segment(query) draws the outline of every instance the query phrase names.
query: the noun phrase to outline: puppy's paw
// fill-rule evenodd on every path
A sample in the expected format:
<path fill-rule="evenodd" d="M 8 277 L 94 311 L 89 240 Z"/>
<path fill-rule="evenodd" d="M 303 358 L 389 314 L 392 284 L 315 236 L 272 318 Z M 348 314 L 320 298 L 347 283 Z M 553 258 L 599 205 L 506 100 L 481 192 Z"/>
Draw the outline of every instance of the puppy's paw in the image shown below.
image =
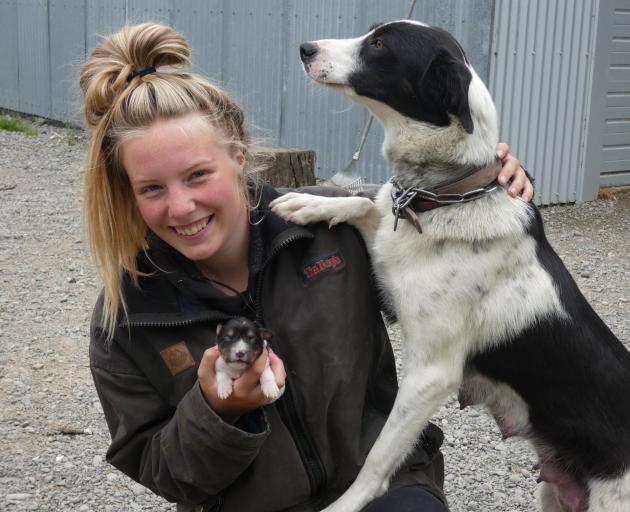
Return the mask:
<path fill-rule="evenodd" d="M 265 381 L 261 381 L 261 386 L 263 394 L 268 398 L 272 400 L 276 400 L 280 395 L 280 390 L 276 383 L 274 378 L 274 380 Z"/>
<path fill-rule="evenodd" d="M 224 400 L 228 398 L 232 393 L 233 389 L 232 387 L 232 383 L 231 379 L 227 380 L 219 380 L 217 383 L 217 394 L 220 399 Z"/>
<path fill-rule="evenodd" d="M 329 222 L 333 219 L 335 211 L 330 211 L 330 198 L 292 192 L 280 197 L 273 201 L 270 205 L 272 211 L 285 220 L 302 225 L 323 221 Z"/>

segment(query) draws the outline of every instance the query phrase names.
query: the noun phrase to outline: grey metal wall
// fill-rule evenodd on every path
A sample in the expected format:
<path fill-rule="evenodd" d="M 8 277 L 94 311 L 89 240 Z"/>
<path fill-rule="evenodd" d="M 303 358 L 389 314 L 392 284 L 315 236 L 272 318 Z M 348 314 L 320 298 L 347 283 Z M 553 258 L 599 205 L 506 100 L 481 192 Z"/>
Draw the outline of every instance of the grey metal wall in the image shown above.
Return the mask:
<path fill-rule="evenodd" d="M 585 194 L 585 142 L 591 95 L 602 93 L 591 89 L 593 68 L 592 64 L 599 0 L 499 0 L 496 5 L 490 72 L 490 89 L 494 96 L 499 112 L 500 139 L 509 142 L 512 150 L 536 178 L 536 203 L 547 204 L 592 199 L 592 190 Z"/>
<path fill-rule="evenodd" d="M 318 156 L 318 175 L 326 177 L 344 166 L 352 155 L 366 117 L 365 111 L 333 93 L 310 83 L 302 71 L 298 55 L 298 46 L 303 41 L 328 37 L 346 37 L 360 35 L 374 22 L 401 18 L 408 11 L 410 0 L 106 0 L 0 0 L 0 107 L 65 121 L 78 122 L 79 97 L 76 84 L 81 62 L 98 41 L 98 34 L 107 34 L 127 23 L 154 20 L 172 24 L 187 37 L 193 50 L 193 62 L 197 70 L 222 83 L 240 100 L 250 121 L 258 128 L 257 133 L 267 144 L 315 149 Z M 482 78 L 487 77 L 488 71 L 493 0 L 418 0 L 413 18 L 446 28 L 459 39 Z M 362 158 L 361 169 L 367 181 L 383 181 L 389 174 L 379 152 L 381 130 L 375 123 Z"/>

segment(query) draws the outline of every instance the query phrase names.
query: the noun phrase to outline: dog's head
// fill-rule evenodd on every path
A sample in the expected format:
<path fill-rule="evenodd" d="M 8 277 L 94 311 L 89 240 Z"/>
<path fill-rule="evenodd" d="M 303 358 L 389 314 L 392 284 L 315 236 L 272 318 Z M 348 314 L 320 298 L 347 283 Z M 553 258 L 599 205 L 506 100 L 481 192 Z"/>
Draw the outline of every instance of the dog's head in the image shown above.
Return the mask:
<path fill-rule="evenodd" d="M 439 143 L 454 146 L 478 130 L 474 138 L 485 140 L 496 138 L 496 115 L 489 93 L 470 65 L 461 46 L 449 33 L 441 29 L 410 20 L 401 20 L 373 26 L 367 34 L 353 39 L 329 39 L 303 43 L 300 48 L 300 54 L 307 75 L 316 82 L 334 88 L 358 102 L 366 105 L 385 127 L 387 137 L 400 130 L 401 118 L 407 127 L 412 124 L 421 128 L 423 136 L 450 131 L 449 138 Z M 492 158 L 495 141 L 487 144 L 491 155 L 472 155 L 471 160 Z M 454 161 L 467 160 L 456 155 Z M 388 135 L 388 124 L 394 127 Z"/>
<path fill-rule="evenodd" d="M 226 363 L 247 366 L 254 362 L 260 355 L 265 345 L 265 341 L 271 338 L 271 331 L 263 328 L 259 328 L 251 321 L 244 317 L 237 317 L 230 320 L 223 325 L 217 325 L 217 345 L 221 356 Z"/>

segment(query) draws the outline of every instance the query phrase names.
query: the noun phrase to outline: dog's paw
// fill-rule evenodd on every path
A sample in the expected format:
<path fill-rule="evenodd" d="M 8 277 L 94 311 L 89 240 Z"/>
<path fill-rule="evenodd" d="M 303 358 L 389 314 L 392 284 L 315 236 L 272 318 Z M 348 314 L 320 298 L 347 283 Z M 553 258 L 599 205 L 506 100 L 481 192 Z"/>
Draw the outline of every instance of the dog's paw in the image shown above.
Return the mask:
<path fill-rule="evenodd" d="M 359 505 L 353 504 L 346 500 L 342 497 L 324 509 L 319 512 L 360 512 L 363 507 Z"/>
<path fill-rule="evenodd" d="M 233 388 L 231 379 L 229 380 L 219 380 L 217 383 L 217 394 L 220 399 L 224 400 L 228 398 L 232 394 Z"/>
<path fill-rule="evenodd" d="M 335 218 L 334 212 L 330 212 L 330 198 L 292 192 L 275 199 L 270 204 L 271 210 L 285 220 L 302 225 L 323 221 L 328 222 L 331 226 L 338 222 Z"/>
<path fill-rule="evenodd" d="M 388 488 L 388 481 L 381 485 L 378 480 L 362 477 L 360 474 L 355 481 L 345 493 L 321 512 L 360 512 L 369 503 L 374 499 L 384 493 Z"/>
<path fill-rule="evenodd" d="M 268 398 L 272 400 L 276 400 L 280 395 L 280 390 L 276 383 L 274 378 L 274 380 L 261 382 L 261 386 L 263 394 Z"/>

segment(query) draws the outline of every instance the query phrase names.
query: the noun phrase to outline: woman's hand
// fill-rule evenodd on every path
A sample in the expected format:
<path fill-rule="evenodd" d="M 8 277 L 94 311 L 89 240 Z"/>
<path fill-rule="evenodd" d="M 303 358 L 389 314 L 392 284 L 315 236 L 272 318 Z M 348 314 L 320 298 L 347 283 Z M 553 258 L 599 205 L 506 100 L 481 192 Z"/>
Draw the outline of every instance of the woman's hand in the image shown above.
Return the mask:
<path fill-rule="evenodd" d="M 215 346 L 205 351 L 198 369 L 198 377 L 203 395 L 211 408 L 226 422 L 232 424 L 242 415 L 250 411 L 270 403 L 270 399 L 263 394 L 260 384 L 260 377 L 265 368 L 268 356 L 271 369 L 275 376 L 278 387 L 282 388 L 285 384 L 286 374 L 282 360 L 271 351 L 264 350 L 257 360 L 237 379 L 233 381 L 233 392 L 227 399 L 219 399 L 217 392 L 217 386 L 215 370 L 215 365 L 219 355 L 218 348 Z"/>
<path fill-rule="evenodd" d="M 500 184 L 508 189 L 508 194 L 513 197 L 520 195 L 524 201 L 528 202 L 532 199 L 534 191 L 533 186 L 517 158 L 510 154 L 508 145 L 504 143 L 498 143 L 496 149 L 496 154 L 502 161 L 503 166 L 497 179 Z"/>

